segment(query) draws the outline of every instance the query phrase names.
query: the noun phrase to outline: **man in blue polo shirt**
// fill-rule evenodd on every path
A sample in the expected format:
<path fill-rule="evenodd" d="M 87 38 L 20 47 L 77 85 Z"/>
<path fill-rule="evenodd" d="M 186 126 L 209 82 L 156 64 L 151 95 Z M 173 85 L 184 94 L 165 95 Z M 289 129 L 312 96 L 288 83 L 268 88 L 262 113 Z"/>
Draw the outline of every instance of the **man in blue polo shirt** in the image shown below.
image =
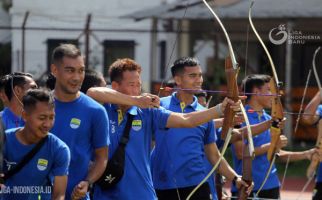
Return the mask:
<path fill-rule="evenodd" d="M 74 45 L 68 44 L 63 44 L 54 49 L 52 59 L 51 71 L 56 79 L 55 86 L 53 93 L 55 96 L 55 106 L 56 118 L 54 126 L 50 131 L 64 141 L 69 146 L 71 153 L 71 161 L 69 169 L 68 184 L 66 194 L 66 199 L 89 199 L 88 191 L 90 187 L 102 174 L 106 168 L 109 141 L 108 132 L 108 118 L 104 107 L 80 91 L 81 86 L 84 79 L 85 71 L 84 59 L 79 50 Z"/>
<path fill-rule="evenodd" d="M 173 128 L 165 130 L 156 130 L 155 135 L 156 146 L 152 157 L 153 173 L 152 175 L 158 198 L 161 200 L 170 199 L 185 199 L 209 172 L 205 164 L 205 160 L 207 157 L 212 166 L 219 160 L 220 154 L 215 143 L 216 139 L 213 120 L 192 128 Z M 160 105 L 166 109 L 170 110 L 177 113 L 191 113 L 206 109 L 198 103 L 198 99 L 193 95 L 201 89 L 203 81 L 201 68 L 199 62 L 195 58 L 187 57 L 176 60 L 171 68 L 172 76 L 179 90 L 168 97 L 161 98 Z M 235 179 L 236 183 L 239 187 L 243 184 L 246 185 L 227 163 L 224 158 L 217 169 L 231 181 Z M 192 199 L 211 199 L 209 185 L 205 182 L 192 197 Z"/>
<path fill-rule="evenodd" d="M 255 150 L 255 157 L 252 163 L 252 175 L 254 183 L 254 188 L 253 193 L 257 193 L 265 178 L 265 176 L 269 168 L 270 164 L 267 158 L 267 152 L 269 148 L 271 140 L 270 130 L 268 129 L 253 138 Z M 272 121 L 271 116 L 266 113 L 264 109 L 269 109 L 272 105 L 271 96 L 255 95 L 249 95 L 247 99 L 247 104 L 245 107 L 250 123 L 251 124 L 257 124 L 266 121 Z M 271 77 L 267 75 L 248 75 L 243 81 L 241 89 L 247 93 L 260 94 L 270 94 L 270 86 L 269 84 Z M 280 185 L 275 165 L 273 165 L 268 177 L 268 178 L 258 196 L 259 198 L 280 199 Z M 316 151 L 316 148 L 301 152 L 292 152 L 281 150 L 279 151 L 280 159 L 293 161 L 305 159 L 310 159 L 312 154 Z M 237 141 L 232 146 L 234 168 L 238 174 L 242 174 L 242 149 L 243 141 Z M 278 143 L 277 144 L 277 149 L 287 146 L 287 138 L 282 134 Z M 237 188 L 232 186 L 232 192 L 233 196 L 237 196 Z"/>
<path fill-rule="evenodd" d="M 65 194 L 67 182 L 68 167 L 70 160 L 70 151 L 66 144 L 54 135 L 48 132 L 53 125 L 55 116 L 54 107 L 54 99 L 48 92 L 38 89 L 28 91 L 23 98 L 23 111 L 22 115 L 26 123 L 24 127 L 11 129 L 6 132 L 4 159 L 5 163 L 5 172 L 12 169 L 17 166 L 28 152 L 34 148 L 36 144 L 45 139 L 44 143 L 33 157 L 24 165 L 22 169 L 5 180 L 5 187 L 1 187 L 1 194 L 0 199 L 11 200 L 32 200 L 36 199 L 47 200 L 51 199 L 56 200 L 61 200 L 65 199 Z M 51 182 L 53 180 L 53 188 Z"/>
<path fill-rule="evenodd" d="M 129 141 L 126 147 L 125 158 L 125 171 L 121 180 L 112 188 L 104 191 L 96 185 L 94 192 L 94 199 L 119 199 L 126 200 L 131 199 L 150 200 L 157 199 L 153 186 L 151 174 L 150 163 L 151 142 L 153 131 L 173 127 L 194 127 L 220 116 L 220 113 L 229 102 L 236 111 L 239 107 L 239 103 L 234 103 L 230 100 L 226 99 L 221 105 L 204 111 L 184 114 L 171 112 L 161 108 L 149 108 L 143 109 L 136 107 L 159 106 L 158 101 L 158 97 L 154 95 L 139 96 L 141 93 L 141 67 L 134 61 L 130 59 L 121 59 L 114 62 L 109 69 L 109 73 L 113 90 L 108 88 L 90 88 L 86 94 L 103 103 L 113 103 L 104 105 L 108 112 L 110 117 L 111 143 L 109 156 L 112 156 L 116 148 L 123 133 L 124 126 L 127 120 L 127 113 L 135 115 L 130 134 Z M 156 163 L 161 166 L 164 163 Z"/>
<path fill-rule="evenodd" d="M 7 98 L 8 100 L 7 105 L 4 109 L 0 114 L 1 115 L 3 124 L 6 130 L 7 129 L 21 127 L 25 124 L 21 116 L 22 110 L 22 98 L 28 89 L 33 88 L 37 88 L 37 85 L 33 79 L 31 74 L 19 72 L 18 72 L 13 73 L 8 75 L 5 75 L 2 79 L 4 94 Z"/>
<path fill-rule="evenodd" d="M 322 99 L 320 91 L 318 92 L 317 92 L 313 99 L 308 103 L 305 109 L 304 113 L 308 114 L 306 115 L 302 115 L 301 119 L 303 120 L 301 121 L 307 125 L 313 125 L 317 123 L 322 117 L 322 105 L 321 103 Z M 322 163 L 320 163 L 317 172 L 316 183 L 315 188 L 313 194 L 313 200 L 317 200 L 322 199 Z M 317 140 L 321 140 L 321 138 L 317 138 Z M 318 130 L 321 131 L 322 131 L 322 130 Z"/>

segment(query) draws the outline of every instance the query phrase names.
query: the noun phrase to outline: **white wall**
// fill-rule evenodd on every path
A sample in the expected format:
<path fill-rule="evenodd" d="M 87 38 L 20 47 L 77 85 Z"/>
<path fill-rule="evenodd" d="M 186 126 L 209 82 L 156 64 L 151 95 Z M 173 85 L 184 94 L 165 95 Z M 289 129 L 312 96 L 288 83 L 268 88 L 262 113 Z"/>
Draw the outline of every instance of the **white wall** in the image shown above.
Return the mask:
<path fill-rule="evenodd" d="M 92 14 L 91 29 L 140 29 L 149 30 L 151 26 L 150 20 L 144 20 L 140 22 L 135 22 L 131 19 L 120 19 L 119 17 L 136 11 L 155 6 L 160 5 L 163 0 L 102 0 L 57 0 L 53 1 L 45 0 L 13 0 L 13 5 L 10 11 L 13 27 L 21 27 L 26 10 L 30 12 L 26 26 L 27 27 L 64 28 L 69 28 L 84 29 L 86 22 L 86 17 L 88 13 Z M 26 51 L 25 58 L 25 71 L 33 74 L 37 78 L 47 70 L 47 39 L 75 39 L 80 36 L 81 31 L 68 31 L 38 30 L 26 30 L 26 40 L 25 47 Z M 150 33 L 120 32 L 93 32 L 102 43 L 105 40 L 134 40 L 137 45 L 135 47 L 135 58 L 142 66 L 144 70 L 142 76 L 144 88 L 149 91 L 150 57 Z M 21 70 L 21 55 L 16 52 L 21 52 L 21 42 L 22 30 L 12 30 L 12 71 L 17 71 Z M 91 61 L 95 60 L 98 64 L 94 67 L 98 70 L 103 71 L 103 48 L 97 41 L 91 38 Z M 80 48 L 84 52 L 84 36 L 82 36 L 80 41 L 81 43 Z"/>
<path fill-rule="evenodd" d="M 4 10 L 3 11 L 2 3 L 0 0 L 0 26 L 10 26 L 10 17 L 8 13 Z M 5 43 L 9 42 L 11 38 L 10 34 L 10 30 L 4 30 L 0 29 L 0 43 Z"/>

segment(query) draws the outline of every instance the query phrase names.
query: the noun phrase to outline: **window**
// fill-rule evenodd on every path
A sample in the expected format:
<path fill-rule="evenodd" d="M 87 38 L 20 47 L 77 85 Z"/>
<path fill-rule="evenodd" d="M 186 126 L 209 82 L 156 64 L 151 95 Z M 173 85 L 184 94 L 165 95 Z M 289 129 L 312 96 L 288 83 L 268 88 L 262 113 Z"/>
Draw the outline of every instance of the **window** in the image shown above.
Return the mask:
<path fill-rule="evenodd" d="M 107 77 L 108 77 L 108 71 L 109 67 L 112 63 L 118 59 L 125 58 L 129 58 L 134 59 L 134 51 L 135 43 L 134 41 L 116 40 L 107 40 L 105 41 L 104 42 L 104 68 L 104 76 Z"/>

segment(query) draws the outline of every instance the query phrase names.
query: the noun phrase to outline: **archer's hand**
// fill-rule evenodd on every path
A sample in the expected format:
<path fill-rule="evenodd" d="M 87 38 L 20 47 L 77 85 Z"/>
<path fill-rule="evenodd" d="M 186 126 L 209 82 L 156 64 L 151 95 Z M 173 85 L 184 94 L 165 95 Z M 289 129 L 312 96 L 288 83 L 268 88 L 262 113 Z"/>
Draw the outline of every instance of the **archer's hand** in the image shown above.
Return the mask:
<path fill-rule="evenodd" d="M 278 125 L 277 123 L 278 128 L 283 129 L 284 129 L 286 120 L 285 116 L 281 121 L 279 120 L 272 119 L 272 121 L 278 121 Z"/>
<path fill-rule="evenodd" d="M 244 117 L 242 112 L 239 112 L 235 114 L 234 118 L 233 122 L 234 120 L 234 124 L 235 126 L 240 125 L 245 121 Z"/>
<path fill-rule="evenodd" d="M 76 200 L 84 198 L 88 190 L 89 186 L 89 182 L 87 181 L 82 181 L 74 187 L 71 197 L 72 200 Z"/>
<path fill-rule="evenodd" d="M 280 135 L 280 137 L 276 145 L 276 148 L 279 149 L 280 149 L 287 146 L 288 140 L 286 136 L 282 135 Z"/>
<path fill-rule="evenodd" d="M 246 193 L 249 195 L 253 189 L 254 185 L 253 181 L 251 184 L 252 185 L 248 185 L 243 179 L 242 181 L 242 177 L 238 176 L 237 180 L 236 181 L 236 187 L 239 189 L 243 186 L 247 188 Z"/>
<path fill-rule="evenodd" d="M 158 96 L 147 93 L 143 93 L 142 95 L 134 97 L 136 98 L 136 103 L 135 105 L 141 108 L 151 108 L 156 107 L 157 109 L 160 105 L 160 98 Z"/>
<path fill-rule="evenodd" d="M 241 102 L 240 100 L 236 102 L 235 102 L 232 100 L 226 97 L 221 104 L 221 112 L 224 113 L 224 111 L 226 107 L 227 106 L 231 106 L 229 107 L 235 111 L 235 112 L 239 112 L 241 110 L 240 107 Z"/>
<path fill-rule="evenodd" d="M 319 160 L 322 161 L 322 149 L 321 149 L 317 147 L 313 148 L 309 150 L 305 151 L 305 156 L 308 160 L 312 160 L 313 155 L 316 155 L 314 154 L 318 155 Z"/>

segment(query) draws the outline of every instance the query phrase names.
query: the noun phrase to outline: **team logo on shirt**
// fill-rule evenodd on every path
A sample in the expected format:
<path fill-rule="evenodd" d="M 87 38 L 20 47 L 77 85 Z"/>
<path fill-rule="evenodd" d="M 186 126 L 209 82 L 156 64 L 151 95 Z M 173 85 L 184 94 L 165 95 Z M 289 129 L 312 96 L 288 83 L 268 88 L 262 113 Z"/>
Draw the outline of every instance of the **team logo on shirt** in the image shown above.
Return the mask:
<path fill-rule="evenodd" d="M 48 160 L 44 159 L 40 159 L 42 158 L 38 159 L 38 161 L 37 166 L 38 170 L 43 171 L 47 168 L 48 162 Z"/>
<path fill-rule="evenodd" d="M 81 120 L 76 118 L 72 118 L 70 122 L 70 127 L 74 129 L 76 129 L 80 126 L 81 122 Z"/>
<path fill-rule="evenodd" d="M 132 123 L 132 129 L 136 131 L 139 131 L 142 127 L 142 121 L 140 120 L 133 120 Z"/>

